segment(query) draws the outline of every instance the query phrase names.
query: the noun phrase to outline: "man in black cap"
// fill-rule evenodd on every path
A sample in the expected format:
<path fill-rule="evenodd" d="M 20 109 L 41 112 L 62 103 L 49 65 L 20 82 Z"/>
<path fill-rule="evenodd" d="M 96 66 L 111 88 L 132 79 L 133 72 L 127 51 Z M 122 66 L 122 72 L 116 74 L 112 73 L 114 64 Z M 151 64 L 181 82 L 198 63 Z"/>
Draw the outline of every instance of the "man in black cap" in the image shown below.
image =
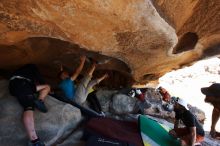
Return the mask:
<path fill-rule="evenodd" d="M 210 133 L 211 137 L 216 139 L 220 139 L 220 133 L 215 130 L 216 124 L 218 122 L 220 115 L 220 83 L 215 83 L 210 86 L 208 87 L 201 88 L 201 92 L 205 95 L 206 95 L 205 102 L 211 103 L 214 107 L 212 114 L 212 121 Z"/>

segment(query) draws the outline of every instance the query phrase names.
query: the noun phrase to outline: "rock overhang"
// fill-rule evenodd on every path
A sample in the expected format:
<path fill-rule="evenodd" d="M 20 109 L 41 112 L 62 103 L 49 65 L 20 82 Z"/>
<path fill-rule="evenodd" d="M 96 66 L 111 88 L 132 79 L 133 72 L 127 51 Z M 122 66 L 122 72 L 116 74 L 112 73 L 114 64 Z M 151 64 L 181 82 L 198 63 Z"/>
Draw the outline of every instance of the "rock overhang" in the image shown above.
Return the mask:
<path fill-rule="evenodd" d="M 62 62 L 70 69 L 76 65 L 78 57 L 83 54 L 101 61 L 110 59 L 111 61 L 105 65 L 100 65 L 99 70 L 108 71 L 116 71 L 111 75 L 120 74 L 115 80 L 120 77 L 131 78 L 131 82 L 142 83 L 148 83 L 156 80 L 167 72 L 173 69 L 177 69 L 208 56 L 219 55 L 220 26 L 218 25 L 220 18 L 218 12 L 220 8 L 220 4 L 217 0 L 211 1 L 188 0 L 186 1 L 176 0 L 178 1 L 158 0 L 153 1 L 147 0 L 138 0 L 102 1 L 98 0 L 82 1 L 77 1 L 73 0 L 63 1 L 58 0 L 48 1 L 41 0 L 35 1 L 28 0 L 24 2 L 18 0 L 6 1 L 0 1 L 0 57 L 1 61 L 0 66 L 3 69 L 10 70 L 26 63 L 35 63 L 40 65 L 44 73 L 48 78 L 51 73 L 57 72 L 59 63 Z"/>

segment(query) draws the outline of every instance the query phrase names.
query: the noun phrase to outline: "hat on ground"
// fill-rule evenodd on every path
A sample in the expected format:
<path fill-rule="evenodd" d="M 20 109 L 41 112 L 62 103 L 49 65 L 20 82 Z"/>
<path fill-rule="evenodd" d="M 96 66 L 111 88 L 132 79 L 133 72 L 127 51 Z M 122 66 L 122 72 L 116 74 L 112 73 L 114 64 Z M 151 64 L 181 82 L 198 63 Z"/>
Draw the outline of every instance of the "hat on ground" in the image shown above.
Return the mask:
<path fill-rule="evenodd" d="M 210 86 L 208 87 L 201 88 L 201 92 L 205 95 L 207 96 L 220 97 L 220 83 L 215 83 Z"/>
<path fill-rule="evenodd" d="M 177 98 L 176 102 L 187 109 L 188 111 L 189 109 L 187 105 L 187 102 L 184 100 L 180 98 Z"/>

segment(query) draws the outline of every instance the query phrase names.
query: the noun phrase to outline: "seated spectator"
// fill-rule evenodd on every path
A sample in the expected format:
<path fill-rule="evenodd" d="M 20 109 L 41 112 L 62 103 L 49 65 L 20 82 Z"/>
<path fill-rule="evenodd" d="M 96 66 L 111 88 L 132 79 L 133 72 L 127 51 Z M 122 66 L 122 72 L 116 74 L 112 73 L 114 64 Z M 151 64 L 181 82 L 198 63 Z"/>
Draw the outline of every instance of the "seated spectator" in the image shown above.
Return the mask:
<path fill-rule="evenodd" d="M 164 109 L 165 110 L 171 112 L 173 111 L 175 101 L 178 97 L 171 96 L 166 89 L 160 86 L 158 89 L 159 92 L 162 97 L 162 106 Z"/>
<path fill-rule="evenodd" d="M 145 98 L 145 89 L 133 88 L 126 88 L 122 89 L 118 92 L 120 93 L 127 94 L 128 96 L 137 98 L 140 102 L 140 104 L 138 106 L 138 113 L 143 114 L 144 114 L 144 110 L 150 108 L 151 106 L 151 105 Z"/>

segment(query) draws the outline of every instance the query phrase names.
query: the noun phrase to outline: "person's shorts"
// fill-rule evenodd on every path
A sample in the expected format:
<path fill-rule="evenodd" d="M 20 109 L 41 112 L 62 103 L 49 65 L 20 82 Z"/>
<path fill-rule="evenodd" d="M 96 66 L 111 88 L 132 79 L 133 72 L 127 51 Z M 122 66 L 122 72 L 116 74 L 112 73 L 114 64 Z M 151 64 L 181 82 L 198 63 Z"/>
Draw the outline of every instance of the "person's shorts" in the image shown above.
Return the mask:
<path fill-rule="evenodd" d="M 34 100 L 35 98 L 34 93 L 36 92 L 36 88 L 35 84 L 31 82 L 24 79 L 14 79 L 9 82 L 9 90 L 11 94 L 11 95 L 15 96 L 18 100 L 20 104 L 21 104 L 25 111 L 28 110 L 34 110 Z"/>

